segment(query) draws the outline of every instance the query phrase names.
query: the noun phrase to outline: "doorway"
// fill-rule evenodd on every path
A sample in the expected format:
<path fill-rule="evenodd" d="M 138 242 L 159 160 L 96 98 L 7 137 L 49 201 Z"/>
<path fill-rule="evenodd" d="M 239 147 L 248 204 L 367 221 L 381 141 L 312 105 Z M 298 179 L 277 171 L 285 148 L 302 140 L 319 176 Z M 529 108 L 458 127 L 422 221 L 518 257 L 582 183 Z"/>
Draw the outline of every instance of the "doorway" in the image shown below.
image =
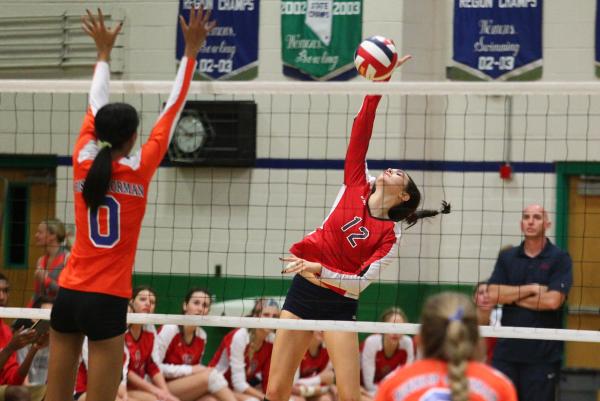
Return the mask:
<path fill-rule="evenodd" d="M 0 249 L 1 272 L 10 280 L 11 290 L 8 306 L 23 307 L 30 298 L 33 291 L 33 279 L 37 259 L 43 254 L 43 250 L 37 247 L 35 243 L 35 234 L 38 224 L 43 220 L 55 217 L 56 189 L 56 156 L 36 156 L 0 155 L 0 227 L 1 244 Z"/>
<path fill-rule="evenodd" d="M 558 199 L 557 206 L 557 243 L 564 249 L 568 249 L 573 261 L 573 285 L 568 298 L 569 311 L 566 317 L 566 325 L 568 329 L 591 330 L 600 330 L 600 165 L 595 163 L 560 163 L 557 167 Z M 600 343 L 567 342 L 565 349 L 565 366 L 569 368 L 579 368 L 600 369 Z"/>

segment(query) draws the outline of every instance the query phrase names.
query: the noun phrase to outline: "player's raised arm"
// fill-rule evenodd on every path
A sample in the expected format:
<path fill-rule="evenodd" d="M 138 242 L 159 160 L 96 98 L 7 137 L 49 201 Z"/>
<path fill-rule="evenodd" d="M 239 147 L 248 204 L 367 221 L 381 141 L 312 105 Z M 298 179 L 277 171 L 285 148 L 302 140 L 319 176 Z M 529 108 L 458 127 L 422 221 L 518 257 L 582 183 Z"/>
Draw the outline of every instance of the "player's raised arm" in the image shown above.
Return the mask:
<path fill-rule="evenodd" d="M 371 138 L 377 107 L 382 95 L 366 95 L 361 108 L 355 118 L 352 127 L 351 136 L 346 155 L 344 173 L 344 185 L 363 184 L 366 180 L 366 169 L 365 162 L 369 144 Z M 412 56 L 406 55 L 397 62 L 396 69 L 408 61 Z"/>
<path fill-rule="evenodd" d="M 108 64 L 117 36 L 121 30 L 123 23 L 122 21 L 110 29 L 105 26 L 102 10 L 98 9 L 98 16 L 93 15 L 89 10 L 86 10 L 87 15 L 82 18 L 82 29 L 94 40 L 97 51 L 97 62 L 90 92 L 90 105 L 94 115 L 104 105 L 108 102 L 108 97 L 109 93 L 108 89 L 110 74 L 110 70 Z"/>
<path fill-rule="evenodd" d="M 189 19 L 187 23 L 184 18 L 180 15 L 180 24 L 185 42 L 184 56 L 181 60 L 172 90 L 164 109 L 154 127 L 148 140 L 142 149 L 141 159 L 142 173 L 150 177 L 159 165 L 167 150 L 177 121 L 180 113 L 183 108 L 190 84 L 196 65 L 196 58 L 205 41 L 208 34 L 216 26 L 216 21 L 210 21 L 210 10 L 206 11 L 202 7 L 190 9 Z"/>
<path fill-rule="evenodd" d="M 98 9 L 98 15 L 94 15 L 88 10 L 86 10 L 87 14 L 82 19 L 82 29 L 94 40 L 97 51 L 97 61 L 89 94 L 89 105 L 73 152 L 74 162 L 77 160 L 80 150 L 89 142 L 96 139 L 95 128 L 95 117 L 99 109 L 108 103 L 109 99 L 109 91 L 110 69 L 108 63 L 113 46 L 122 27 L 122 22 L 110 29 L 105 26 L 104 17 L 100 9 Z"/>

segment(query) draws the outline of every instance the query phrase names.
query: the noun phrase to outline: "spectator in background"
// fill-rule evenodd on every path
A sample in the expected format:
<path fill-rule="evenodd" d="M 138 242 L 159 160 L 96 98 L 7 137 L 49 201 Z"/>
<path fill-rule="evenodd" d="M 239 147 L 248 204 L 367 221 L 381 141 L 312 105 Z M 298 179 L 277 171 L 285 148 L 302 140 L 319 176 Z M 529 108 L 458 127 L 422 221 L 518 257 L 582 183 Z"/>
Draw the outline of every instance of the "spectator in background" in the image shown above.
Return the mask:
<path fill-rule="evenodd" d="M 292 394 L 297 396 L 304 397 L 308 401 L 332 401 L 335 399 L 333 386 L 335 379 L 333 368 L 326 348 L 323 341 L 323 331 L 314 331 L 306 353 L 300 364 L 298 375 L 292 388 Z"/>
<path fill-rule="evenodd" d="M 87 397 L 87 370 L 89 363 L 89 342 L 87 337 L 85 337 L 82 346 L 81 361 L 78 368 L 74 396 L 74 401 L 85 401 Z M 119 385 L 115 401 L 155 401 L 156 399 L 153 395 L 149 394 L 138 395 L 139 398 L 135 398 L 133 394 L 128 394 L 127 389 L 127 377 L 129 361 L 129 355 L 126 346 L 124 346 L 124 352 L 121 382 Z M 132 312 L 131 308 L 128 308 L 128 313 Z"/>
<path fill-rule="evenodd" d="M 271 329 L 253 329 L 239 328 L 231 331 L 225 336 L 210 362 L 209 366 L 214 367 L 225 376 L 239 401 L 255 401 L 264 399 L 268 382 L 270 363 L 273 346 L 274 334 Z M 258 298 L 249 317 L 278 318 L 280 313 L 279 305 L 274 299 Z"/>
<path fill-rule="evenodd" d="M 420 346 L 424 358 L 395 371 L 382 382 L 376 396 L 376 401 L 429 400 L 464 401 L 468 400 L 477 401 L 487 400 L 506 401 L 517 401 L 514 385 L 504 375 L 483 363 L 475 361 L 479 340 L 479 333 L 475 307 L 468 297 L 462 294 L 445 292 L 431 297 L 426 301 L 421 315 Z"/>
<path fill-rule="evenodd" d="M 572 263 L 569 254 L 552 244 L 545 234 L 551 224 L 547 213 L 542 206 L 535 204 L 527 206 L 523 211 L 520 224 L 524 239 L 520 245 L 500 254 L 489 282 L 488 291 L 491 302 L 503 304 L 502 325 L 543 328 L 562 328 L 562 306 L 572 285 Z M 535 401 L 551 401 L 555 399 L 563 351 L 563 343 L 558 341 L 511 339 L 498 339 L 493 358 L 493 366 L 507 375 L 515 384 L 520 400 Z"/>
<path fill-rule="evenodd" d="M 180 401 L 177 397 L 171 393 L 157 363 L 152 356 L 156 335 L 156 331 L 146 325 L 136 324 L 130 324 L 125 336 L 125 343 L 129 357 L 127 380 L 128 395 L 136 399 L 149 399 L 153 396 L 159 401 Z M 153 313 L 156 301 L 156 292 L 148 286 L 137 286 L 133 291 L 132 298 L 130 302 L 132 311 L 136 313 Z M 150 380 L 145 380 L 146 374 Z"/>
<path fill-rule="evenodd" d="M 388 375 L 398 368 L 414 361 L 414 347 L 411 337 L 395 333 L 393 334 L 373 334 L 367 337 L 361 346 L 361 374 L 362 384 L 369 397 L 373 397 L 377 390 L 379 383 Z M 392 307 L 385 310 L 380 317 L 380 321 L 390 323 L 406 323 L 407 319 L 403 310 L 397 307 Z"/>
<path fill-rule="evenodd" d="M 490 300 L 487 282 L 479 282 L 476 286 L 473 293 L 473 300 L 477 309 L 477 317 L 478 325 L 483 326 L 492 326 L 499 327 L 500 325 L 501 309 L 497 308 L 495 304 Z M 480 344 L 480 359 L 486 363 L 491 364 L 494 350 L 498 339 L 494 337 L 486 337 L 481 339 Z"/>
<path fill-rule="evenodd" d="M 25 381 L 26 384 L 46 384 L 47 380 L 48 369 L 49 347 L 45 344 L 38 344 L 38 350 L 33 359 Z M 36 304 L 32 307 L 44 309 L 51 309 L 53 305 L 53 300 L 45 296 L 42 296 L 37 299 Z M 31 350 L 35 345 L 30 344 L 17 351 L 17 359 L 20 364 L 22 364 Z"/>
<path fill-rule="evenodd" d="M 162 327 L 156 339 L 153 355 L 167 381 L 167 386 L 172 393 L 183 401 L 195 401 L 205 396 L 211 395 L 219 401 L 236 401 L 235 397 L 223 375 L 215 369 L 201 365 L 207 339 L 206 332 L 200 327 L 192 325 L 182 326 L 167 324 Z M 209 312 L 212 301 L 211 295 L 207 289 L 191 288 L 185 296 L 182 307 L 184 315 L 197 316 L 206 316 Z"/>
<path fill-rule="evenodd" d="M 28 306 L 33 306 L 37 301 L 39 297 L 44 296 L 53 299 L 56 297 L 59 288 L 58 279 L 68 259 L 70 247 L 67 240 L 67 233 L 64 224 L 58 219 L 49 219 L 41 222 L 38 226 L 35 235 L 36 246 L 43 248 L 44 254 L 37 260 L 34 278 L 34 294 Z"/>
<path fill-rule="evenodd" d="M 24 381 L 33 359 L 39 349 L 43 346 L 47 345 L 47 335 L 39 337 L 35 330 L 21 327 L 16 330 L 14 334 L 6 323 L 0 319 L 0 400 L 3 395 L 5 401 L 38 401 L 42 399 L 45 393 L 45 386 L 23 386 Z M 7 277 L 0 273 L 0 307 L 6 307 L 8 303 L 10 285 Z M 16 351 L 31 343 L 31 348 L 26 357 L 21 365 L 17 362 L 16 355 Z"/>

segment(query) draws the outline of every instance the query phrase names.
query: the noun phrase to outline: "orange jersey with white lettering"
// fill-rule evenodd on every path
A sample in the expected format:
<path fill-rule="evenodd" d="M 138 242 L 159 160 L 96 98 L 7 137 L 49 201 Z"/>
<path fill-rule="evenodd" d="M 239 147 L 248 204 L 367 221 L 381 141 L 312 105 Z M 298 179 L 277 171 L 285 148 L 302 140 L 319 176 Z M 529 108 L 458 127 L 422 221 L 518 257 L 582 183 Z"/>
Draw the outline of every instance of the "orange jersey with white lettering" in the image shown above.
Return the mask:
<path fill-rule="evenodd" d="M 195 67 L 195 60 L 184 58 L 181 62 L 171 94 L 148 139 L 136 154 L 113 161 L 111 180 L 104 204 L 94 213 L 87 207 L 82 192 L 86 177 L 94 160 L 100 149 L 95 136 L 94 119 L 98 110 L 108 102 L 109 68 L 107 63 L 99 62 L 96 66 L 90 94 L 90 104 L 73 153 L 73 168 L 76 238 L 69 260 L 59 279 L 59 286 L 80 291 L 102 293 L 127 298 L 131 297 L 131 279 L 138 239 L 146 207 L 149 182 L 160 164 L 168 148 L 174 128 L 183 107 Z"/>
<path fill-rule="evenodd" d="M 450 390 L 448 386 L 448 372 L 447 363 L 443 361 L 430 359 L 426 359 L 417 361 L 398 370 L 380 383 L 379 391 L 377 392 L 376 401 L 439 401 L 450 400 Z M 469 401 L 517 401 L 515 388 L 508 378 L 498 371 L 485 364 L 477 362 L 468 362 L 466 373 L 469 383 Z"/>

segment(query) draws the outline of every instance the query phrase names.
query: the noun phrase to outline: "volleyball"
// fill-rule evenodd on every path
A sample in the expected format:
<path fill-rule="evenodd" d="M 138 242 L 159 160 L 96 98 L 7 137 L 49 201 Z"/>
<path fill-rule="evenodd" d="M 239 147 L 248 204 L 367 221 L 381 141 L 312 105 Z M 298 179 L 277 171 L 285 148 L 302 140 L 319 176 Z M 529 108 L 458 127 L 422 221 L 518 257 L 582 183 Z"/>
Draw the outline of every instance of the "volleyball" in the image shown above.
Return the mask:
<path fill-rule="evenodd" d="M 355 53 L 355 65 L 360 75 L 370 80 L 377 81 L 387 79 L 393 71 L 398 61 L 398 55 L 393 40 L 380 36 L 372 36 L 361 42 Z"/>

